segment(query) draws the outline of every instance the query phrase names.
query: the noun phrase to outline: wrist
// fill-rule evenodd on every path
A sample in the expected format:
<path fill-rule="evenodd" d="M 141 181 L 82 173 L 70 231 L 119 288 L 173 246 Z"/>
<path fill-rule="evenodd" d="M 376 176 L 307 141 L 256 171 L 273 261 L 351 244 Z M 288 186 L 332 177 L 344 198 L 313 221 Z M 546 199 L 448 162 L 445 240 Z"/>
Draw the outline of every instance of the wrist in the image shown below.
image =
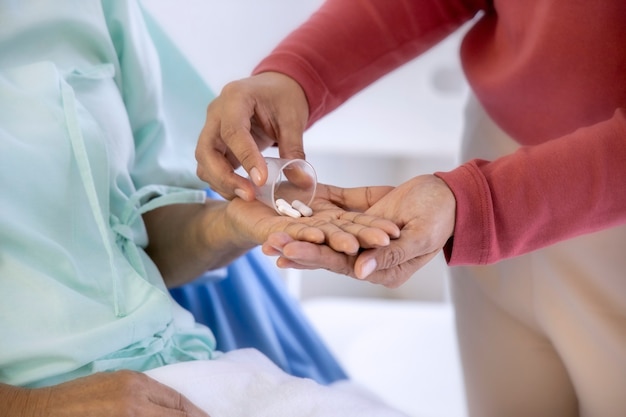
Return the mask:
<path fill-rule="evenodd" d="M 0 384 L 0 404 L 3 404 L 0 408 L 0 417 L 38 417 L 43 415 L 43 410 L 47 410 L 45 406 L 47 395 L 44 395 L 50 390 L 46 389 L 31 389 L 13 386 L 5 384 Z"/>
<path fill-rule="evenodd" d="M 223 216 L 219 222 L 221 227 L 222 239 L 222 247 L 224 242 L 228 242 L 233 248 L 246 251 L 262 243 L 258 241 L 256 234 L 258 227 L 250 223 L 250 212 L 245 209 L 242 205 L 255 204 L 254 202 L 248 202 L 236 199 L 229 202 L 222 212 Z"/>
<path fill-rule="evenodd" d="M 221 267 L 225 265 L 248 250 L 258 245 L 251 237 L 253 227 L 247 227 L 239 220 L 242 215 L 238 210 L 231 209 L 232 201 L 211 201 L 206 202 L 202 211 L 198 213 L 200 217 L 193 229 L 196 253 L 203 259 L 209 269 Z M 239 199 L 235 199 L 236 203 L 250 204 Z"/>

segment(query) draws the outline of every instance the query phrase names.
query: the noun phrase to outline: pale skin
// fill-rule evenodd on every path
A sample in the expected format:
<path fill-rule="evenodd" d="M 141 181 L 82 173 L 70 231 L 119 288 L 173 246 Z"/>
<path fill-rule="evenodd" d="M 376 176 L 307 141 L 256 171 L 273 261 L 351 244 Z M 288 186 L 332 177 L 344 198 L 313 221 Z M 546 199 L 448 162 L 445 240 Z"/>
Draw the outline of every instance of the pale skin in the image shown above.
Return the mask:
<path fill-rule="evenodd" d="M 367 214 L 344 211 L 331 200 L 344 201 L 349 205 L 368 205 L 367 201 L 377 200 L 379 194 L 387 192 L 385 187 L 376 187 L 348 190 L 319 184 L 320 194 L 311 205 L 316 213 L 311 217 L 296 219 L 277 215 L 273 210 L 257 201 L 247 202 L 237 198 L 230 202 L 211 200 L 203 204 L 184 204 L 161 207 L 143 215 L 149 237 L 149 245 L 146 250 L 161 272 L 168 286 L 180 285 L 193 279 L 206 270 L 223 266 L 252 248 L 267 240 L 271 234 L 280 233 L 295 241 L 306 242 L 317 247 L 327 247 L 330 252 L 354 256 L 362 247 L 375 248 L 387 245 L 400 234 L 395 223 Z M 205 413 L 179 393 L 139 372 L 123 371 L 99 373 L 50 387 L 30 389 L 0 384 L 0 417 L 127 417 L 208 417 Z"/>
<path fill-rule="evenodd" d="M 248 181 L 235 173 L 234 169 L 241 165 L 258 185 L 265 182 L 267 174 L 261 151 L 275 142 L 278 146 L 280 155 L 286 158 L 304 158 L 303 133 L 309 117 L 308 104 L 304 92 L 296 81 L 281 73 L 267 72 L 229 83 L 208 107 L 206 122 L 199 138 L 196 153 L 198 164 L 198 175 L 223 196 L 230 198 L 236 195 L 246 200 L 253 200 L 254 194 Z M 332 253 L 328 247 L 317 247 L 306 242 L 300 242 L 282 234 L 273 234 L 263 246 L 266 254 L 279 255 L 278 265 L 282 267 L 303 268 L 322 268 L 390 287 L 398 287 L 436 255 L 453 235 L 455 222 L 456 201 L 450 188 L 433 174 L 410 179 L 391 192 L 379 194 L 380 198 L 368 206 L 353 206 L 337 200 L 333 201 L 347 210 L 360 211 L 392 220 L 401 230 L 401 235 L 387 246 L 375 249 L 365 248 L 358 254 Z"/>

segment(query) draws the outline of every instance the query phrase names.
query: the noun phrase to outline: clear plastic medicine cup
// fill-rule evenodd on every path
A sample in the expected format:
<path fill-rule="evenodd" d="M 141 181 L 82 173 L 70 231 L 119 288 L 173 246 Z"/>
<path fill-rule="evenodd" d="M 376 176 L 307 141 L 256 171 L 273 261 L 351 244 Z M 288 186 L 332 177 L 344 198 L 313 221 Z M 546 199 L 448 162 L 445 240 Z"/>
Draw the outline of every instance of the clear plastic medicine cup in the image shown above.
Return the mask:
<path fill-rule="evenodd" d="M 291 204 L 294 200 L 298 200 L 308 205 L 312 203 L 315 195 L 317 184 L 317 178 L 316 173 L 312 165 L 305 160 L 301 159 L 288 159 L 269 157 L 265 157 L 268 171 L 268 178 L 265 184 L 259 187 L 253 184 L 255 189 L 255 195 L 257 199 L 273 209 L 280 214 L 276 204 L 276 199 L 282 199 Z"/>

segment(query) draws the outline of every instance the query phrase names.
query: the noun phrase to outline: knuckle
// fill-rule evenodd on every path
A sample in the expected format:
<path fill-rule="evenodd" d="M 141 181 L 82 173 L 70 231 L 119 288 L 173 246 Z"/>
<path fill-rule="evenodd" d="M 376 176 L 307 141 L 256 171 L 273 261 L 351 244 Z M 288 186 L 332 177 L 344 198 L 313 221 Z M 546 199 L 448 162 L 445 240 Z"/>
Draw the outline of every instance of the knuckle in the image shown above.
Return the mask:
<path fill-rule="evenodd" d="M 126 392 L 135 392 L 142 391 L 148 381 L 148 377 L 144 374 L 139 372 L 128 370 L 121 370 L 117 372 L 118 382 L 120 387 Z"/>
<path fill-rule="evenodd" d="M 339 268 L 339 272 L 344 275 L 349 276 L 356 279 L 356 273 L 355 268 L 356 262 L 358 255 L 346 255 L 340 257 Z"/>
<path fill-rule="evenodd" d="M 205 173 L 206 175 L 204 168 L 200 165 L 198 165 L 196 169 L 196 175 L 201 179 L 205 180 Z"/>
<path fill-rule="evenodd" d="M 342 257 L 340 260 L 333 263 L 332 267 L 324 268 L 329 271 L 334 273 L 351 277 L 357 279 L 354 270 L 354 261 L 353 257 L 347 257 L 347 259 Z"/>
<path fill-rule="evenodd" d="M 223 123 L 221 127 L 220 135 L 223 140 L 228 143 L 230 139 L 238 138 L 241 134 L 247 134 L 248 132 L 247 127 L 239 125 L 235 125 Z"/>
<path fill-rule="evenodd" d="M 237 80 L 233 81 L 231 81 L 225 84 L 222 89 L 220 95 L 223 96 L 236 96 L 240 94 L 241 94 L 241 82 Z"/>
<path fill-rule="evenodd" d="M 256 154 L 255 150 L 254 150 L 250 148 L 244 148 L 240 153 L 240 160 L 241 164 L 245 166 L 249 163 L 250 163 L 254 162 Z"/>
<path fill-rule="evenodd" d="M 402 264 L 406 257 L 406 254 L 403 248 L 399 246 L 390 247 L 383 251 L 382 264 L 383 268 L 388 268 L 396 266 Z"/>

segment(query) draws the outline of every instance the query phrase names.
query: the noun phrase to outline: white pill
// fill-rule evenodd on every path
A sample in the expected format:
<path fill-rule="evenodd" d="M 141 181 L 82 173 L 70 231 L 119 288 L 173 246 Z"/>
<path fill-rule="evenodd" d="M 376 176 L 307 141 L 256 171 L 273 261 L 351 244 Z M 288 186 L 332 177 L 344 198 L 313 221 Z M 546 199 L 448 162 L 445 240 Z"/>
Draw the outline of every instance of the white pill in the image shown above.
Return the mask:
<path fill-rule="evenodd" d="M 299 200 L 294 200 L 291 205 L 291 206 L 297 210 L 304 216 L 308 217 L 312 216 L 313 212 L 313 210 L 307 205 Z"/>
<path fill-rule="evenodd" d="M 282 205 L 277 204 L 277 208 L 280 213 L 288 216 L 293 218 L 297 218 L 301 217 L 301 213 L 297 210 L 288 205 Z"/>
<path fill-rule="evenodd" d="M 291 207 L 288 202 L 283 199 L 279 198 L 275 202 L 278 212 L 282 214 L 295 218 L 297 218 L 301 216 L 300 212 Z"/>

